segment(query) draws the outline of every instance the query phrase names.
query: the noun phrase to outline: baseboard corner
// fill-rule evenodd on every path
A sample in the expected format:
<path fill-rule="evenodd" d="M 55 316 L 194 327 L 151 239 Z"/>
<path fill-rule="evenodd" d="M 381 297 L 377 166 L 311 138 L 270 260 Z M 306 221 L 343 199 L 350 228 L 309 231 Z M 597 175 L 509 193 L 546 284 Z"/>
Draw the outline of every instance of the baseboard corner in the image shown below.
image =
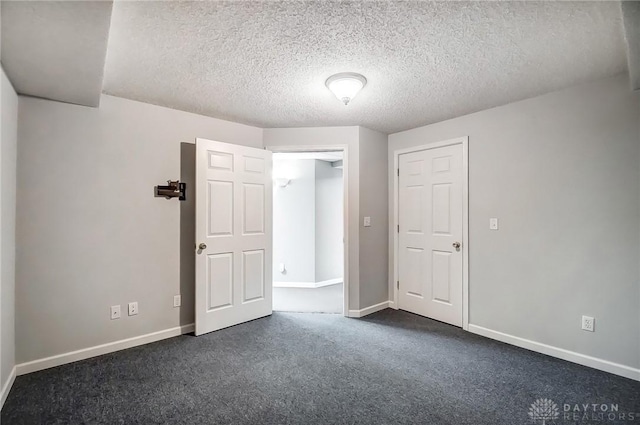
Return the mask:
<path fill-rule="evenodd" d="M 17 368 L 18 367 L 14 366 L 6 382 L 2 386 L 0 394 L 0 409 L 2 409 L 16 378 Z"/>
<path fill-rule="evenodd" d="M 348 316 L 352 318 L 360 318 L 368 315 L 385 309 L 389 307 L 389 301 L 385 301 L 359 310 L 349 310 Z"/>

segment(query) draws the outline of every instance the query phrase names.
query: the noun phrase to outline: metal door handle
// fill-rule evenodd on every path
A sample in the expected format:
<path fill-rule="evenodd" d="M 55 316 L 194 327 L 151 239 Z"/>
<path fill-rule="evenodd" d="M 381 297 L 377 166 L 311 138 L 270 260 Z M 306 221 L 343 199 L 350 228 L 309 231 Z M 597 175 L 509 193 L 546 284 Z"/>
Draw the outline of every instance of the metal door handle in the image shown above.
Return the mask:
<path fill-rule="evenodd" d="M 207 247 L 208 246 L 204 243 L 200 243 L 198 248 L 201 250 L 205 250 Z"/>
<path fill-rule="evenodd" d="M 455 242 L 451 245 L 457 250 L 459 250 L 461 246 L 460 242 Z"/>

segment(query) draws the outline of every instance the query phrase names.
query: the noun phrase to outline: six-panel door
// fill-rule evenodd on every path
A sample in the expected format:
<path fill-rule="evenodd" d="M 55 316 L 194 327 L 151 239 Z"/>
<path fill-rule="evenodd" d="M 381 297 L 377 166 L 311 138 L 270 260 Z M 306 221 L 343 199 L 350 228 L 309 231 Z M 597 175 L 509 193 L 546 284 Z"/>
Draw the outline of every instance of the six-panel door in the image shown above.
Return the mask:
<path fill-rule="evenodd" d="M 196 139 L 196 335 L 202 334 L 272 314 L 272 290 L 271 253 L 272 249 L 271 218 L 272 205 L 271 152 L 264 150 L 202 139 Z"/>
<path fill-rule="evenodd" d="M 398 266 L 399 288 L 399 308 L 428 317 L 462 327 L 462 248 L 462 215 L 463 201 L 462 181 L 463 175 L 462 144 L 449 146 L 399 155 L 399 253 Z"/>

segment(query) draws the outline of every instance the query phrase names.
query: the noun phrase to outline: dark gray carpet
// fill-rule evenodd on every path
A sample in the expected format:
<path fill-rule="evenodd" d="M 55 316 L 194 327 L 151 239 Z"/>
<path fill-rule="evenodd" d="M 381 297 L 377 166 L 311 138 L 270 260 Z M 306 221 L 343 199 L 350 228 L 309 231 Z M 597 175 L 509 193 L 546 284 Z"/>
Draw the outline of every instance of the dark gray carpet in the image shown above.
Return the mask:
<path fill-rule="evenodd" d="M 640 383 L 521 349 L 473 335 L 451 326 L 403 312 L 386 310 L 362 319 L 347 319 L 338 315 L 282 313 L 200 337 L 183 336 L 23 376 L 18 377 L 2 411 L 2 424 L 404 424 L 531 424 L 527 414 L 532 403 L 538 398 L 550 398 L 560 407 L 560 418 L 550 424 L 591 423 L 605 424 L 640 423 Z M 616 420 L 581 420 L 564 420 L 563 403 L 616 403 L 619 409 Z M 637 413 L 635 421 L 620 420 L 619 413 Z"/>

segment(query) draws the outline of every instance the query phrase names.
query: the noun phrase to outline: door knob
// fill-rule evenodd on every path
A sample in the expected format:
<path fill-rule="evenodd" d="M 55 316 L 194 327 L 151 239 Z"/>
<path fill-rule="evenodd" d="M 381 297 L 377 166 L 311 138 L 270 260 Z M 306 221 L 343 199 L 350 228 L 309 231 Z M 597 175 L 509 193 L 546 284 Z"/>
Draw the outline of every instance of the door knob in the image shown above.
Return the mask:
<path fill-rule="evenodd" d="M 459 250 L 461 246 L 460 242 L 455 242 L 451 245 L 457 250 Z"/>
<path fill-rule="evenodd" d="M 208 246 L 204 243 L 200 243 L 198 248 L 201 250 L 205 250 L 207 247 Z"/>

